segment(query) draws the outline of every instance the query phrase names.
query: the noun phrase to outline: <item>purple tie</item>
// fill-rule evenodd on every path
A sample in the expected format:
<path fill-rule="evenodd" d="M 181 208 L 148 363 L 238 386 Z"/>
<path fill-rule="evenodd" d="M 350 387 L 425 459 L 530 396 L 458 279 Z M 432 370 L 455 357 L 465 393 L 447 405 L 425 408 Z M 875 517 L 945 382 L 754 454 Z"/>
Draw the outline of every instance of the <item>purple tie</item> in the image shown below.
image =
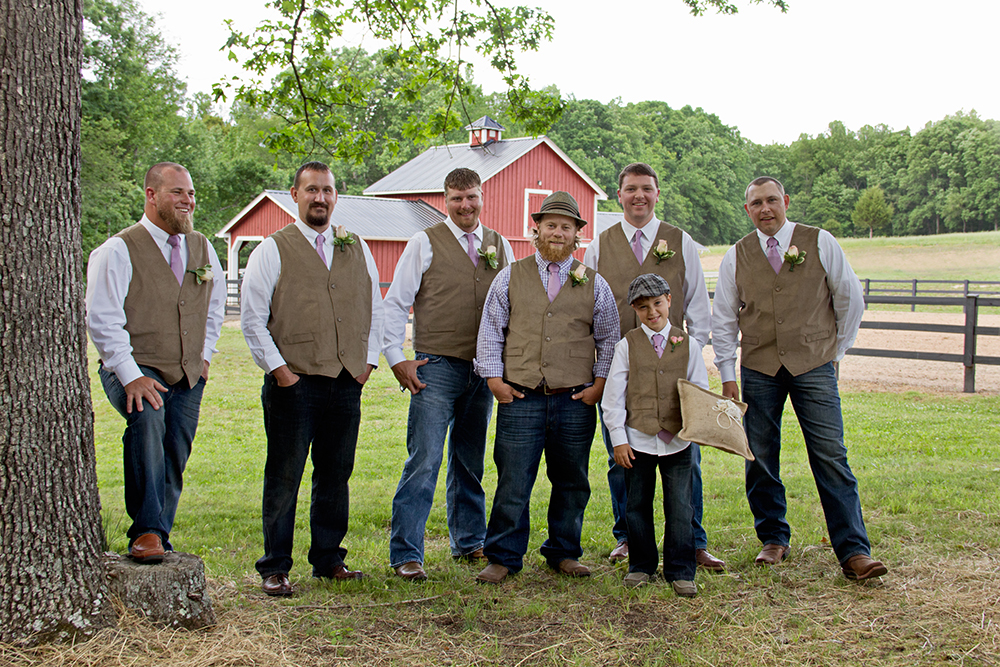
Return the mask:
<path fill-rule="evenodd" d="M 168 243 L 171 247 L 170 262 L 170 267 L 180 285 L 183 281 L 184 269 L 181 258 L 180 249 L 180 235 L 170 235 L 168 238 Z"/>
<path fill-rule="evenodd" d="M 769 262 L 776 274 L 780 272 L 781 267 L 783 263 L 783 259 L 780 255 L 778 249 L 778 241 L 773 237 L 769 237 L 767 241 L 767 257 Z"/>
<path fill-rule="evenodd" d="M 638 262 L 642 264 L 643 260 L 641 242 L 642 235 L 641 230 L 637 230 L 632 241 L 631 246 L 635 256 Z"/>
<path fill-rule="evenodd" d="M 652 336 L 653 347 L 658 357 L 662 357 L 665 347 L 665 337 L 658 333 L 657 333 Z M 665 443 L 669 444 L 673 438 L 673 434 L 663 428 L 657 435 Z"/>
<path fill-rule="evenodd" d="M 473 233 L 470 232 L 465 234 L 468 242 L 468 254 L 474 265 L 474 266 L 478 267 L 479 260 L 479 256 L 474 246 L 474 242 L 475 238 Z"/>
<path fill-rule="evenodd" d="M 547 293 L 550 303 L 555 299 L 559 292 L 561 287 L 559 279 L 559 266 L 555 263 L 551 263 L 548 265 L 549 275 Z"/>
<path fill-rule="evenodd" d="M 322 234 L 318 234 L 315 241 L 316 247 L 317 252 L 320 258 L 324 265 L 328 264 L 327 263 L 324 246 L 325 246 L 325 236 Z"/>

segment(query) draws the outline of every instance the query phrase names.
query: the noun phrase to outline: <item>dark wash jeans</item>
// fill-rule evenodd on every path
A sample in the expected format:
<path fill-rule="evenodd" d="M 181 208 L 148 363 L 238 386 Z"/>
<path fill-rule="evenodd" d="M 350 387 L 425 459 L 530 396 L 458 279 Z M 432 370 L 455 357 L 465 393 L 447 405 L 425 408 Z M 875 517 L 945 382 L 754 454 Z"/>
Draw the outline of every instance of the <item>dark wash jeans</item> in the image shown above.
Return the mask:
<path fill-rule="evenodd" d="M 571 398 L 573 391 L 548 396 L 532 391 L 524 391 L 525 397 L 498 406 L 494 457 L 498 473 L 498 481 L 488 525 L 484 552 L 491 563 L 500 564 L 517 573 L 522 569 L 530 532 L 530 497 L 543 453 L 551 491 L 548 513 L 548 537 L 541 547 L 541 553 L 553 568 L 565 559 L 578 559 L 583 554 L 580 543 L 584 513 L 590 494 L 588 471 L 590 448 L 596 429 L 596 408 Z"/>
<path fill-rule="evenodd" d="M 635 458 L 632 462 L 633 468 L 624 470 L 627 489 L 627 515 L 629 540 L 629 572 L 641 572 L 651 575 L 655 574 L 658 558 L 658 552 L 653 519 L 657 471 L 662 479 L 664 520 L 663 553 L 663 576 L 667 581 L 694 580 L 696 570 L 694 532 L 692 521 L 693 510 L 691 498 L 693 450 L 690 446 L 679 452 L 665 456 L 657 456 L 633 450 Z"/>
<path fill-rule="evenodd" d="M 313 568 L 313 576 L 330 576 L 334 568 L 343 564 L 347 551 L 340 545 L 348 530 L 349 496 L 348 482 L 352 472 L 360 420 L 360 401 L 362 386 L 345 370 L 336 378 L 314 375 L 300 375 L 300 380 L 290 387 L 280 388 L 271 374 L 265 374 L 262 390 L 264 424 L 267 437 L 267 455 L 264 477 L 262 513 L 265 555 L 257 561 L 256 568 L 262 577 L 289 572 L 292 566 L 292 552 L 297 494 L 310 448 L 313 467 L 310 513 L 311 540 L 308 558 Z"/>
<path fill-rule="evenodd" d="M 205 381 L 201 377 L 193 388 L 185 378 L 173 385 L 168 384 L 156 369 L 144 366 L 139 367 L 144 376 L 154 379 L 168 389 L 161 393 L 164 404 L 157 411 L 144 399 L 141 413 L 134 404 L 131 414 L 126 413 L 126 392 L 116 375 L 100 366 L 99 375 L 105 392 L 111 404 L 126 420 L 126 428 L 123 436 L 124 486 L 126 510 L 133 522 L 127 532 L 130 547 L 137 537 L 146 533 L 157 533 L 167 550 L 173 550 L 169 540 L 183 485 L 183 472 L 190 454 L 197 427 Z"/>
<path fill-rule="evenodd" d="M 842 413 L 834 363 L 830 362 L 798 376 L 793 376 L 783 367 L 772 377 L 745 367 L 741 367 L 742 399 L 749 405 L 744 420 L 750 448 L 756 460 L 746 462 L 746 492 L 758 537 L 763 544 L 789 545 L 790 527 L 785 518 L 787 506 L 784 487 L 780 477 L 781 420 L 786 399 L 790 398 L 804 437 L 806 449 L 824 513 L 831 543 L 841 564 L 857 554 L 870 554 L 870 546 L 863 519 L 857 481 L 847 462 L 847 451 L 844 445 Z"/>
<path fill-rule="evenodd" d="M 446 437 L 449 433 L 446 486 L 447 519 L 452 556 L 465 556 L 483 547 L 486 531 L 485 493 L 482 486 L 487 431 L 493 408 L 493 397 L 484 379 L 475 374 L 472 362 L 453 357 L 417 353 L 416 360 L 426 359 L 427 363 L 417 369 L 418 379 L 428 385 L 410 398 L 407 434 L 407 459 L 393 500 L 390 543 L 390 566 L 395 567 L 413 561 L 423 563 L 425 527 L 432 505 Z"/>

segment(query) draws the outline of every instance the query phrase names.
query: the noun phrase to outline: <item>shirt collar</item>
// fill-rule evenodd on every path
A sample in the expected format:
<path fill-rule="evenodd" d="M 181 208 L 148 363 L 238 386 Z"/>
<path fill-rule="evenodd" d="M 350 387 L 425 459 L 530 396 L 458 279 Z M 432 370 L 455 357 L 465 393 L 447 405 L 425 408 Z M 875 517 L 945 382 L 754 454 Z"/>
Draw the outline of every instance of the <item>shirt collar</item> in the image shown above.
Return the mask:
<path fill-rule="evenodd" d="M 658 334 L 663 335 L 665 340 L 669 333 L 669 323 L 665 326 L 663 330 L 659 331 L 654 331 L 646 325 L 644 323 L 640 323 L 640 327 L 652 344 L 652 339 L 653 335 Z"/>
<path fill-rule="evenodd" d="M 649 221 L 644 227 L 640 228 L 635 227 L 623 218 L 621 222 L 623 230 L 628 241 L 631 242 L 634 237 L 636 231 L 640 231 L 645 239 L 652 240 L 655 236 L 659 228 L 660 222 L 655 215 Z"/>
<path fill-rule="evenodd" d="M 165 246 L 168 242 L 170 234 L 156 225 L 144 214 L 140 221 L 150 234 L 154 242 L 159 246 Z M 184 239 L 184 234 L 181 234 L 182 243 Z"/>
<path fill-rule="evenodd" d="M 796 223 L 786 219 L 785 223 L 773 237 L 778 241 L 778 246 L 781 251 L 787 251 L 790 245 L 794 227 Z M 768 238 L 772 238 L 758 230 L 756 230 L 761 247 L 766 250 Z"/>
<path fill-rule="evenodd" d="M 465 241 L 465 235 L 467 232 L 463 230 L 456 224 L 452 221 L 450 217 L 446 217 L 444 221 L 447 226 L 459 241 Z M 474 236 L 477 242 L 481 245 L 483 232 L 482 231 L 482 225 L 477 220 L 477 227 L 471 232 Z"/>
<path fill-rule="evenodd" d="M 332 226 L 328 225 L 326 230 L 322 234 L 312 227 L 298 218 L 294 223 L 311 245 L 315 245 L 317 236 L 323 235 L 324 241 L 324 245 L 329 244 L 332 236 Z"/>

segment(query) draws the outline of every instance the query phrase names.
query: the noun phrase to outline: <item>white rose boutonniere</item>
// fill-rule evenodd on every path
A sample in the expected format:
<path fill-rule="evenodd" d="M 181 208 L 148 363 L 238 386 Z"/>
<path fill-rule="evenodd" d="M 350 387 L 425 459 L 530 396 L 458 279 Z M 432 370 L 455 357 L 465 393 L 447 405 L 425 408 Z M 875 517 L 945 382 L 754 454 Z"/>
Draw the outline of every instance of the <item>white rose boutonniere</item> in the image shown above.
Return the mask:
<path fill-rule="evenodd" d="M 658 265 L 663 259 L 668 259 L 675 255 L 675 251 L 669 249 L 666 240 L 660 239 L 652 251 Z"/>
<path fill-rule="evenodd" d="M 481 248 L 477 250 L 479 257 L 485 260 L 491 269 L 496 269 L 498 265 L 497 252 L 496 246 L 490 245 L 484 250 Z"/>
<path fill-rule="evenodd" d="M 586 274 L 586 265 L 580 264 L 575 271 L 570 272 L 569 276 L 572 282 L 572 286 L 576 286 L 585 284 L 589 282 L 589 278 Z"/>
<path fill-rule="evenodd" d="M 338 247 L 343 251 L 346 251 L 346 246 L 356 244 L 356 239 L 352 234 L 346 230 L 345 226 L 340 225 L 335 228 L 335 232 L 333 240 L 333 244 Z"/>
<path fill-rule="evenodd" d="M 794 271 L 794 268 L 805 261 L 806 252 L 799 250 L 796 245 L 791 245 L 788 250 L 784 255 L 784 261 L 788 262 L 790 266 L 789 271 Z"/>
<path fill-rule="evenodd" d="M 196 282 L 199 285 L 214 279 L 214 275 L 210 263 L 194 269 L 188 269 L 187 272 L 194 274 Z"/>

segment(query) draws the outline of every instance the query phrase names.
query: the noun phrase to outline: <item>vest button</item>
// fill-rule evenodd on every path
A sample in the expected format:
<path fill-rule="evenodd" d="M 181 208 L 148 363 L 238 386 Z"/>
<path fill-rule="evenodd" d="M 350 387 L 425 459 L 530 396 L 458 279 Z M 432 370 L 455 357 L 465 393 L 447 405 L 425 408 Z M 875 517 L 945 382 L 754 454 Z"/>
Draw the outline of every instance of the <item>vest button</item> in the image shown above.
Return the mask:
<path fill-rule="evenodd" d="M 544 362 L 540 365 L 543 367 L 547 367 L 547 362 Z"/>
<path fill-rule="evenodd" d="M 778 352 L 780 356 L 784 356 L 786 351 L 782 350 Z"/>
<path fill-rule="evenodd" d="M 185 305 L 185 301 L 183 300 L 181 300 L 180 303 L 181 306 L 184 306 Z"/>
<path fill-rule="evenodd" d="M 480 282 L 480 278 L 478 277 L 475 278 L 476 282 Z"/>
<path fill-rule="evenodd" d="M 182 333 L 182 335 L 186 336 L 187 334 L 188 336 L 188 331 L 186 330 L 185 329 Z"/>
<path fill-rule="evenodd" d="M 780 292 L 782 287 L 778 286 L 774 288 L 776 292 Z"/>
<path fill-rule="evenodd" d="M 544 339 L 548 342 L 552 341 L 551 340 L 551 337 L 547 337 Z"/>
<path fill-rule="evenodd" d="M 337 319 L 338 322 L 341 322 L 342 320 L 341 316 L 340 318 L 339 316 Z"/>
<path fill-rule="evenodd" d="M 342 356 L 344 356 L 346 354 L 344 350 L 340 350 L 339 354 Z"/>
<path fill-rule="evenodd" d="M 182 366 L 186 366 L 188 363 L 186 359 L 184 360 L 182 360 Z"/>
<path fill-rule="evenodd" d="M 335 289 L 336 285 L 335 284 L 331 284 L 331 289 Z"/>
<path fill-rule="evenodd" d="M 659 369 L 658 374 L 663 375 L 664 373 L 664 371 Z"/>
<path fill-rule="evenodd" d="M 552 313 L 550 312 L 549 312 L 545 315 L 548 317 L 552 317 Z"/>
<path fill-rule="evenodd" d="M 782 318 L 778 318 L 777 320 L 777 324 L 781 324 L 783 323 L 783 319 Z"/>

